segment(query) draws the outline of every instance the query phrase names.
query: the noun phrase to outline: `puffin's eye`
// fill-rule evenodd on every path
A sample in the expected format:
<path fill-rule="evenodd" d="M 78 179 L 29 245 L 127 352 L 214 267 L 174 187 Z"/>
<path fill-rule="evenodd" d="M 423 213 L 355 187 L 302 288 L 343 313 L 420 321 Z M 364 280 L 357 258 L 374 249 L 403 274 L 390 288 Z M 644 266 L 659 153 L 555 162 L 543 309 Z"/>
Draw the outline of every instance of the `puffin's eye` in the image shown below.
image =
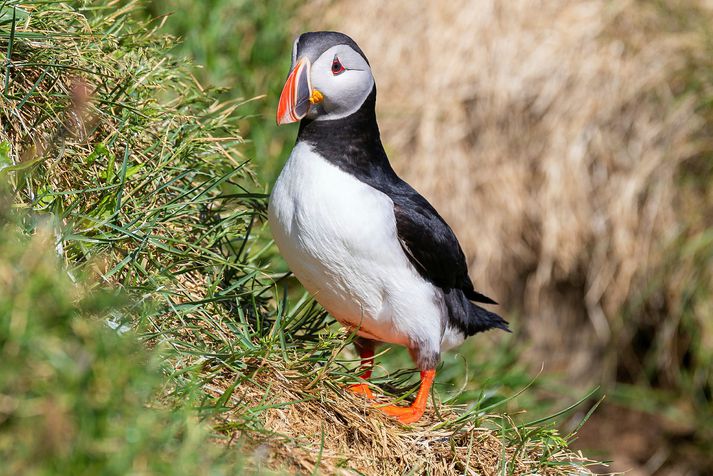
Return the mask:
<path fill-rule="evenodd" d="M 335 54 L 335 56 L 332 63 L 331 70 L 334 76 L 338 75 L 342 73 L 346 70 L 339 60 L 337 56 Z"/>

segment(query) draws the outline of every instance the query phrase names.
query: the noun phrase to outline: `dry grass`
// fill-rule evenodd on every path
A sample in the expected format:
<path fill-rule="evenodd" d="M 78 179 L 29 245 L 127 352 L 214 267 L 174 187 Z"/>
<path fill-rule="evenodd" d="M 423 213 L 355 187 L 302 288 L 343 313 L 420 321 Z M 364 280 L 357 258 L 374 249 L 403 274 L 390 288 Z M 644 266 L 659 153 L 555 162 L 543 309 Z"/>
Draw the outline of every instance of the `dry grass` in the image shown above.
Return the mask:
<path fill-rule="evenodd" d="M 523 437 L 514 430 L 498 431 L 506 419 L 508 428 L 512 423 L 506 415 L 482 415 L 477 419 L 458 419 L 460 414 L 454 407 L 438 405 L 437 413 L 431 406 L 421 422 L 412 427 L 403 427 L 369 406 L 363 399 L 342 391 L 335 392 L 333 383 L 321 378 L 307 379 L 301 371 L 286 369 L 283 362 L 262 360 L 249 382 L 242 383 L 236 391 L 232 403 L 239 407 L 263 408 L 263 430 L 268 435 L 261 439 L 251 435 L 252 454 L 267 467 L 285 470 L 291 474 L 315 473 L 352 475 L 357 474 L 382 475 L 421 474 L 440 475 L 465 474 L 471 475 L 522 474 L 560 475 L 567 474 L 590 474 L 586 466 L 592 462 L 581 455 L 559 448 L 553 452 L 545 440 L 538 442 Z M 232 376 L 223 381 L 214 381 L 212 390 L 217 399 L 232 383 Z M 225 417 L 224 428 L 229 434 L 231 421 L 244 421 L 245 415 L 239 410 L 234 418 L 230 413 Z M 524 433 L 534 428 L 518 430 Z M 237 437 L 242 434 L 236 431 L 233 436 Z M 388 403 L 383 397 L 379 403 Z"/>
<path fill-rule="evenodd" d="M 690 201 L 684 204 L 677 178 L 683 166 L 711 145 L 701 139 L 705 121 L 696 109 L 712 88 L 703 82 L 697 95 L 685 94 L 687 71 L 706 62 L 706 36 L 700 31 L 679 26 L 675 13 L 685 10 L 693 17 L 713 20 L 713 11 L 702 2 L 676 3 L 569 1 L 539 2 L 474 2 L 466 0 L 427 2 L 366 0 L 312 3 L 306 10 L 314 28 L 330 28 L 348 32 L 364 50 L 372 63 L 379 89 L 379 111 L 382 134 L 398 170 L 436 205 L 457 233 L 472 264 L 473 277 L 484 291 L 524 316 L 514 326 L 523 329 L 535 352 L 534 365 L 546 360 L 546 370 L 564 370 L 579 381 L 600 381 L 603 373 L 611 377 L 618 365 L 616 352 L 601 357 L 607 347 L 631 347 L 637 327 L 623 322 L 622 313 L 636 301 L 654 302 L 659 321 L 682 307 L 684 288 L 696 264 L 664 278 L 661 285 L 651 281 L 670 265 L 670 244 L 687 233 L 694 235 L 712 224 Z M 703 341 L 711 341 L 710 329 L 703 325 Z M 691 231 L 688 226 L 696 212 L 699 225 Z M 658 286 L 653 296 L 645 294 L 654 285 Z M 677 365 L 675 356 L 665 366 Z"/>

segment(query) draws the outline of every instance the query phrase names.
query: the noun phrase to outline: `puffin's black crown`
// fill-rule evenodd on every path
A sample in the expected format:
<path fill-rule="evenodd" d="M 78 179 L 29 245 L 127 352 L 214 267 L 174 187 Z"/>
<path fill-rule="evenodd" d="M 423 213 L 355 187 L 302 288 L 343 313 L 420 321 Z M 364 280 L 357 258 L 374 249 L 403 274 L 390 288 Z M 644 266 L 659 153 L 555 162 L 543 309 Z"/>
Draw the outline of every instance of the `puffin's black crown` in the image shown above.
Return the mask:
<path fill-rule="evenodd" d="M 331 31 L 319 31 L 315 32 L 307 32 L 300 35 L 295 43 L 296 53 L 295 58 L 307 57 L 311 62 L 315 62 L 325 51 L 334 46 L 339 45 L 347 45 L 363 57 L 365 61 L 369 64 L 368 60 L 363 52 L 353 39 L 347 35 L 339 32 Z"/>

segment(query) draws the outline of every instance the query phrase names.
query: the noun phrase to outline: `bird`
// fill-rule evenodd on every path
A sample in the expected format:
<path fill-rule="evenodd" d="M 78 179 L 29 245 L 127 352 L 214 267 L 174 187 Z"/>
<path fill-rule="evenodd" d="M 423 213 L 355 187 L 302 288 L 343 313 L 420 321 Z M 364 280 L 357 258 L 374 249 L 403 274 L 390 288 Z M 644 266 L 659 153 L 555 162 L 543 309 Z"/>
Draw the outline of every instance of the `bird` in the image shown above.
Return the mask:
<path fill-rule="evenodd" d="M 414 401 L 409 406 L 389 405 L 376 407 L 405 424 L 415 423 L 423 416 L 441 354 L 463 342 L 467 337 L 496 327 L 509 332 L 508 321 L 477 304 L 498 304 L 476 290 L 470 278 L 465 255 L 451 227 L 422 195 L 395 173 L 383 147 L 376 118 L 376 85 L 369 61 L 358 45 L 346 34 L 333 31 L 302 32 L 293 43 L 291 68 L 278 101 L 277 125 L 300 122 L 296 142 L 270 193 L 267 218 L 276 244 L 289 267 L 301 284 L 338 322 L 356 333 L 355 346 L 361 358 L 362 381 L 348 388 L 370 400 L 376 397 L 367 383 L 371 375 L 376 347 L 380 342 L 405 346 L 420 371 L 420 385 Z"/>

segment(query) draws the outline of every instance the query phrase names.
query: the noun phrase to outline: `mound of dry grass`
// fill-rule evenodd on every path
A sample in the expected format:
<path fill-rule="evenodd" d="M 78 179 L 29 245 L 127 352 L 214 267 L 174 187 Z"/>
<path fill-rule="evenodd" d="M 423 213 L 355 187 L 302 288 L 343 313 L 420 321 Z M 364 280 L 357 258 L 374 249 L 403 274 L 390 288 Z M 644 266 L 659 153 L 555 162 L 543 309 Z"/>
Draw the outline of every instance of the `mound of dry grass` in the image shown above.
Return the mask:
<path fill-rule="evenodd" d="M 250 380 L 237 388 L 230 403 L 240 409 L 245 405 L 252 408 L 264 408 L 263 430 L 270 435 L 263 439 L 252 437 L 252 454 L 266 466 L 296 474 L 319 471 L 323 474 L 358 474 L 381 475 L 423 474 L 440 475 L 465 474 L 472 475 L 523 474 L 557 475 L 572 474 L 590 474 L 586 467 L 592 462 L 582 455 L 567 450 L 557 434 L 548 429 L 539 439 L 524 434 L 541 431 L 532 426 L 517 427 L 504 415 L 481 414 L 477 419 L 463 417 L 462 409 L 437 403 L 437 411 L 431 407 L 421 422 L 411 427 L 403 427 L 373 408 L 363 399 L 334 388 L 334 383 L 327 377 L 306 378 L 302 372 L 285 367 L 285 362 L 262 359 Z M 244 412 L 239 410 L 233 414 L 228 413 L 223 423 L 224 430 L 230 434 L 231 422 L 245 420 Z M 233 383 L 233 377 L 227 376 L 212 389 L 217 399 Z M 389 403 L 383 397 L 379 403 Z"/>
<path fill-rule="evenodd" d="M 711 274 L 701 273 L 703 260 L 682 262 L 686 269 L 670 274 L 671 245 L 695 237 L 712 225 L 700 208 L 711 209 L 703 200 L 683 200 L 679 175 L 711 145 L 701 140 L 706 121 L 698 108 L 711 93 L 710 78 L 697 77 L 698 90 L 690 94 L 690 71 L 708 63 L 706 33 L 694 27 L 713 20 L 713 12 L 700 1 L 681 6 L 672 2 L 474 2 L 466 0 L 423 2 L 370 0 L 363 2 L 342 1 L 313 4 L 306 10 L 313 27 L 338 29 L 350 33 L 371 60 L 379 90 L 379 111 L 382 134 L 398 170 L 433 202 L 455 229 L 472 264 L 473 277 L 483 290 L 523 316 L 514 326 L 524 330 L 535 352 L 535 367 L 545 360 L 547 370 L 564 370 L 581 382 L 601 381 L 602 374 L 613 377 L 623 358 L 611 349 L 635 347 L 639 328 L 662 325 L 670 314 L 681 315 L 690 279 L 710 289 Z M 680 364 L 681 342 L 670 341 L 681 320 L 674 316 L 676 324 L 665 333 L 651 336 L 668 360 L 653 364 L 661 372 Z M 704 343 L 712 339 L 702 306 L 693 322 Z M 641 355 L 628 354 L 639 367 L 632 378 L 642 373 Z M 314 22 L 316 10 L 328 12 L 324 22 Z"/>

